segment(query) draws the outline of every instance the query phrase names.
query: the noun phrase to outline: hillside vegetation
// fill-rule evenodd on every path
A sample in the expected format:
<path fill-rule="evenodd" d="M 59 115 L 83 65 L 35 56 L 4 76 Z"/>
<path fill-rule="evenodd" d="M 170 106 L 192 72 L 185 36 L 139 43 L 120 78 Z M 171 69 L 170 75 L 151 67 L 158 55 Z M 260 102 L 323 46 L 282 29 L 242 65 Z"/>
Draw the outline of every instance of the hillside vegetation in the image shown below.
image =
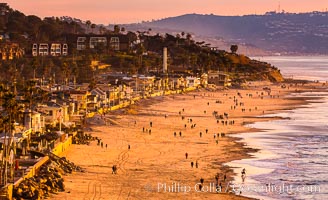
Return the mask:
<path fill-rule="evenodd" d="M 162 52 L 164 47 L 167 47 L 169 59 L 168 61 L 169 73 L 180 73 L 195 75 L 212 70 L 219 70 L 230 75 L 234 81 L 238 82 L 248 80 L 261 80 L 280 81 L 283 79 L 278 69 L 267 63 L 252 60 L 244 55 L 238 55 L 238 45 L 232 45 L 232 52 L 214 49 L 207 42 L 197 42 L 193 40 L 192 35 L 186 32 L 182 32 L 176 35 L 167 34 L 163 35 L 150 33 L 150 30 L 140 32 L 131 32 L 127 31 L 122 28 L 115 26 L 113 31 L 104 30 L 103 34 L 127 34 L 131 44 L 131 48 L 127 51 L 121 52 L 102 47 L 97 49 L 88 49 L 84 51 L 77 51 L 75 45 L 69 46 L 69 55 L 65 57 L 36 57 L 26 54 L 23 58 L 2 62 L 0 68 L 1 81 L 12 81 L 16 77 L 21 77 L 20 81 L 34 77 L 39 78 L 43 77 L 53 82 L 81 82 L 100 82 L 99 78 L 103 73 L 121 72 L 128 75 L 138 74 L 157 74 L 161 71 L 162 65 Z M 0 25 L 0 32 L 7 37 L 0 42 L 0 45 L 5 45 L 6 42 L 15 42 L 25 49 L 30 48 L 34 41 L 47 42 L 51 42 L 55 40 L 65 41 L 67 34 L 92 34 L 96 30 L 100 33 L 101 26 L 91 26 L 89 21 L 84 22 L 75 20 L 69 21 L 65 18 L 49 18 L 41 19 L 36 16 L 26 16 L 21 12 L 13 10 L 7 6 L 5 14 L 1 16 Z M 110 67 L 104 68 L 100 68 L 91 65 L 91 61 L 96 61 Z"/>

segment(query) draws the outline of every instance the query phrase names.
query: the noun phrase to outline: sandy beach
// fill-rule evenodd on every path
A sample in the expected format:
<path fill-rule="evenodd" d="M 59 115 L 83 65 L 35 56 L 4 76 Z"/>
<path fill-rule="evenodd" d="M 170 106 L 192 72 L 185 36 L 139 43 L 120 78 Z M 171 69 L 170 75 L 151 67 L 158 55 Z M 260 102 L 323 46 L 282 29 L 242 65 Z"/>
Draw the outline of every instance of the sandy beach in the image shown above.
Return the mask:
<path fill-rule="evenodd" d="M 211 199 L 249 199 L 238 194 L 234 195 L 231 187 L 228 186 L 234 174 L 231 169 L 222 164 L 230 161 L 247 158 L 249 153 L 255 150 L 229 136 L 229 134 L 250 131 L 245 124 L 263 120 L 275 120 L 271 118 L 259 118 L 259 115 L 277 112 L 299 106 L 306 102 L 302 99 L 285 98 L 285 95 L 296 90 L 310 90 L 313 86 L 298 88 L 300 86 L 283 89 L 278 85 L 270 85 L 271 91 L 270 95 L 263 89 L 264 85 L 253 84 L 247 89 L 240 90 L 232 89 L 221 91 L 210 91 L 203 89 L 199 91 L 183 94 L 157 97 L 143 100 L 127 108 L 112 112 L 106 116 L 107 125 L 99 125 L 103 120 L 101 116 L 96 117 L 91 125 L 92 131 L 88 133 L 101 138 L 104 145 L 102 147 L 95 141 L 88 145 L 73 145 L 64 155 L 71 161 L 85 169 L 85 173 L 75 173 L 65 177 L 66 191 L 52 196 L 51 199 L 65 199 L 69 200 L 76 199 Z M 216 119 L 212 112 L 217 111 L 218 115 L 223 115 L 224 119 Z M 223 185 L 220 193 L 216 191 L 216 183 Z M 117 165 L 117 174 L 112 174 L 112 165 Z M 204 179 L 203 188 L 199 188 L 201 178 Z M 218 183 L 214 177 L 219 174 Z M 224 117 L 224 113 L 228 114 L 228 118 Z M 227 179 L 223 180 L 225 174 Z"/>

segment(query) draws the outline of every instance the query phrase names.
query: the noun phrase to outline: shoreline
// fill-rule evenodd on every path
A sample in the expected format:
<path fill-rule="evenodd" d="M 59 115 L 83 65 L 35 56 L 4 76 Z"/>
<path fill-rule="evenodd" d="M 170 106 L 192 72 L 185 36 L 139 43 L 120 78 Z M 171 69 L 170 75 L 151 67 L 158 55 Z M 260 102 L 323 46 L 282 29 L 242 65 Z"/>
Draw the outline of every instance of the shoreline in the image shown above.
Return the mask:
<path fill-rule="evenodd" d="M 251 188 L 250 192 L 245 189 L 244 195 L 254 198 L 265 199 L 275 199 L 275 192 L 279 193 L 279 189 L 277 192 L 274 187 L 269 188 L 269 186 L 283 184 L 290 183 L 285 179 L 280 184 L 279 182 L 284 173 L 280 174 L 279 178 L 272 178 L 275 172 L 283 169 L 270 166 L 266 160 L 276 161 L 271 164 L 278 164 L 282 162 L 282 156 L 275 148 L 278 148 L 279 141 L 284 143 L 284 140 L 277 140 L 275 145 L 271 145 L 271 142 L 275 141 L 274 136 L 278 133 L 281 137 L 279 130 L 283 133 L 283 128 L 273 128 L 265 129 L 263 125 L 258 125 L 257 121 L 250 127 L 255 131 L 244 132 L 234 136 L 253 147 L 260 146 L 260 151 L 253 154 L 251 159 L 236 160 L 226 164 L 234 169 L 243 168 L 249 169 L 250 175 L 246 184 L 241 187 Z M 299 105 L 290 110 L 288 109 L 281 110 L 281 112 L 277 112 L 277 118 L 281 119 L 282 126 L 288 126 L 288 122 L 284 121 L 290 119 L 289 117 L 285 117 L 291 111 L 293 114 L 295 109 L 310 110 L 317 108 L 315 104 L 327 104 L 326 97 L 327 99 L 328 88 L 321 90 L 313 91 L 317 95 L 309 97 L 306 95 L 301 95 L 305 93 L 311 94 L 306 91 L 298 92 L 296 97 L 292 97 L 295 99 L 303 99 L 305 100 L 304 104 Z M 235 177 L 235 183 L 238 185 L 242 185 L 242 180 L 237 174 Z M 261 192 L 251 190 L 262 186 L 266 186 L 266 191 L 262 188 Z M 285 157 L 283 160 L 287 165 L 285 170 L 288 170 L 289 166 L 289 159 Z M 275 125 L 275 120 L 270 120 L 264 123 L 266 124 L 270 124 L 274 127 Z M 285 191 L 287 198 L 293 198 L 287 196 L 292 194 Z M 266 142 L 272 149 L 265 146 Z M 280 126 L 279 121 L 276 126 Z M 273 179 L 277 181 L 272 183 Z M 325 96 L 321 94 L 325 92 Z M 294 180 L 292 176 L 290 180 Z M 321 185 L 317 185 L 315 186 L 321 187 Z M 288 137 L 288 134 L 283 136 Z M 271 179 L 268 179 L 271 175 Z M 271 141 L 270 136 L 273 140 Z M 262 137 L 262 132 L 264 133 Z"/>
<path fill-rule="evenodd" d="M 271 172 L 277 170 L 273 168 L 261 167 L 252 165 L 250 160 L 275 159 L 276 155 L 271 152 L 267 152 L 267 150 L 260 148 L 255 148 L 254 144 L 247 138 L 263 132 L 264 133 L 274 131 L 276 130 L 274 129 L 257 128 L 253 126 L 250 126 L 248 132 L 237 132 L 233 137 L 236 141 L 247 145 L 249 142 L 252 149 L 256 149 L 255 152 L 251 152 L 251 155 L 248 155 L 248 158 L 244 158 L 239 160 L 234 160 L 225 164 L 233 169 L 244 168 L 252 168 L 256 170 L 268 170 L 265 172 L 252 172 L 251 176 L 257 176 L 271 173 Z M 316 89 L 315 91 L 307 89 L 295 92 L 292 92 L 286 95 L 285 99 L 294 100 L 301 100 L 302 103 L 299 102 L 292 104 L 292 107 L 278 110 L 271 110 L 274 112 L 268 115 L 273 115 L 277 114 L 277 116 L 268 116 L 264 115 L 263 116 L 258 116 L 258 118 L 266 118 L 269 120 L 264 120 L 264 122 L 271 122 L 277 120 L 290 120 L 290 117 L 285 117 L 279 116 L 279 114 L 301 108 L 309 108 L 305 105 L 323 103 L 327 102 L 322 100 L 326 96 L 320 96 L 322 95 L 308 97 L 300 96 L 289 96 L 296 94 L 313 93 L 311 92 L 320 93 L 322 92 L 327 93 L 328 91 L 328 87 L 324 88 Z M 242 181 L 238 174 L 240 174 L 235 172 L 234 183 L 242 187 L 248 188 L 243 185 Z M 254 178 L 250 178 L 249 183 L 248 182 L 250 188 L 254 187 L 258 187 L 260 183 L 256 180 Z M 252 194 L 248 194 L 244 197 L 256 198 L 262 199 L 264 197 L 259 195 L 255 192 L 250 193 Z M 247 123 L 247 125 L 255 124 L 260 121 L 256 121 L 251 123 Z M 261 153 L 260 151 L 265 151 Z"/>
<path fill-rule="evenodd" d="M 245 99 L 245 104 L 249 105 L 254 109 L 255 103 L 261 103 L 257 111 L 244 113 L 239 111 L 229 113 L 229 118 L 236 120 L 236 125 L 231 126 L 219 125 L 215 123 L 209 124 L 209 119 L 215 120 L 211 114 L 206 101 L 211 101 L 210 104 L 220 108 L 221 104 L 215 105 L 214 100 L 220 98 L 230 102 L 230 98 L 238 91 L 244 96 L 246 92 L 251 92 L 255 95 L 255 91 L 263 91 L 258 88 L 252 88 L 252 90 L 232 90 L 215 92 L 201 91 L 180 95 L 157 97 L 153 99 L 146 99 L 129 108 L 114 111 L 107 117 L 115 121 L 118 125 L 106 126 L 93 126 L 93 135 L 103 138 L 104 142 L 109 143 L 109 150 L 105 150 L 95 144 L 88 146 L 82 146 L 74 145 L 66 154 L 68 159 L 95 174 L 96 181 L 83 182 L 84 174 L 75 174 L 66 177 L 67 190 L 71 193 L 60 193 L 50 199 L 78 199 L 79 194 L 87 198 L 93 187 L 93 196 L 105 199 L 109 197 L 119 199 L 128 197 L 156 199 L 179 198 L 185 198 L 187 194 L 143 191 L 145 187 L 144 183 L 158 182 L 160 179 L 154 179 L 154 175 L 161 177 L 164 183 L 179 182 L 191 185 L 197 183 L 200 177 L 204 178 L 206 183 L 212 183 L 216 172 L 220 174 L 220 180 L 226 173 L 228 178 L 224 183 L 231 182 L 233 175 L 232 168 L 224 165 L 228 162 L 251 157 L 250 153 L 258 151 L 241 142 L 236 138 L 228 137 L 220 137 L 217 147 L 212 137 L 214 132 L 223 132 L 229 134 L 251 131 L 243 125 L 247 123 L 253 123 L 257 121 L 265 121 L 272 120 L 276 118 L 260 118 L 263 110 L 265 114 L 276 113 L 287 107 L 291 109 L 305 104 L 307 100 L 287 100 L 282 97 L 293 92 L 289 90 L 279 94 L 281 98 L 261 100 L 257 97 L 255 102 L 253 98 Z M 185 106 L 193 101 L 192 95 L 197 95 L 197 102 L 200 107 L 191 113 L 186 114 L 186 118 L 197 118 L 197 130 L 188 129 L 186 136 L 183 128 L 177 126 L 179 118 L 178 107 Z M 191 155 L 197 155 L 192 160 L 198 160 L 201 167 L 197 171 L 188 164 L 183 157 L 188 145 L 205 152 L 199 152 L 194 149 L 187 151 Z M 150 136 L 142 133 L 141 126 L 145 127 L 149 120 L 153 120 L 157 126 L 157 122 L 164 121 L 157 131 L 155 125 Z M 119 176 L 124 176 L 121 181 L 116 175 L 111 175 L 111 165 L 119 162 Z M 193 192 L 189 194 L 194 198 L 202 198 L 202 194 L 207 198 L 216 198 L 219 196 L 210 194 Z M 183 141 L 176 141 L 173 135 L 173 130 L 183 130 Z M 226 199 L 253 199 L 245 197 L 228 194 L 218 193 Z M 127 189 L 122 187 L 120 191 L 116 191 L 111 179 L 115 179 L 121 185 L 126 185 Z M 203 133 L 204 142 L 196 133 L 208 126 L 209 135 Z M 273 110 L 267 105 L 267 101 L 271 102 L 278 101 Z M 131 181 L 138 184 L 138 188 L 131 188 L 127 182 Z M 114 132 L 112 137 L 106 138 L 106 132 Z M 154 155 L 163 157 L 163 161 L 154 159 Z M 90 155 L 76 155 L 79 150 Z M 96 149 L 100 151 L 93 156 L 91 151 Z M 180 154 L 178 155 L 167 156 L 175 151 Z M 148 172 L 152 167 L 156 169 L 152 173 Z M 132 149 L 128 150 L 127 145 L 131 143 Z M 230 93 L 226 97 L 222 96 L 225 92 Z M 100 164 L 92 164 L 86 160 L 99 163 Z M 207 113 L 202 113 L 202 109 L 206 109 Z M 164 119 L 164 115 L 168 115 L 168 120 Z M 231 108 L 222 109 L 229 112 Z M 152 191 L 156 186 L 150 185 Z M 137 124 L 133 126 L 133 121 L 137 121 Z M 280 90 L 277 86 L 273 91 Z M 161 150 L 166 147 L 168 152 Z M 157 139 L 151 136 L 157 134 Z M 166 173 L 159 173 L 162 169 Z M 146 175 L 139 175 L 143 171 Z M 158 109 L 150 109 L 154 106 Z M 171 121 L 172 125 L 165 121 Z M 124 134 L 114 133 L 118 131 Z M 131 152 L 136 148 L 136 152 Z M 131 180 L 132 175 L 135 180 Z M 174 167 L 178 169 L 170 169 Z M 110 184 L 106 184 L 107 180 Z"/>

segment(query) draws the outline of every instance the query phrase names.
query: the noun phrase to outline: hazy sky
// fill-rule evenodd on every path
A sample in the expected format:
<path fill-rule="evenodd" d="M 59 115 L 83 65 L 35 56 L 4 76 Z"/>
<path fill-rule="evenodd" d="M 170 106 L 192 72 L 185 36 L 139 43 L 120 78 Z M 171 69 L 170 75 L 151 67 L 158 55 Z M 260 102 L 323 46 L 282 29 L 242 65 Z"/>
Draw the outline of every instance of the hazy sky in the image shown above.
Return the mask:
<path fill-rule="evenodd" d="M 27 15 L 36 15 L 41 17 L 50 16 L 70 16 L 85 20 L 90 20 L 94 23 L 98 23 L 106 24 L 139 22 L 145 20 L 159 19 L 172 16 L 176 16 L 189 13 L 225 15 L 261 14 L 270 11 L 278 10 L 278 6 L 280 1 L 280 10 L 284 10 L 287 12 L 324 11 L 328 8 L 328 0 L 242 0 L 4 0 L 14 9 L 19 10 Z"/>

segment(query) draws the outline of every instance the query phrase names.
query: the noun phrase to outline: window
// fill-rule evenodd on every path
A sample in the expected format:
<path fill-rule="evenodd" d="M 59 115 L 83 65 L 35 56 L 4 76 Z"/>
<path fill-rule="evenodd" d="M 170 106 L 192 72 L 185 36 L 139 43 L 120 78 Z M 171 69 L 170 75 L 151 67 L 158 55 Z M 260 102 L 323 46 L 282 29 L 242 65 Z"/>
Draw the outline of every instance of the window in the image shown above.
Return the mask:
<path fill-rule="evenodd" d="M 77 42 L 77 50 L 82 50 L 86 49 L 86 37 L 78 37 Z"/>
<path fill-rule="evenodd" d="M 52 53 L 49 53 L 53 56 L 60 56 L 61 54 L 61 44 L 56 43 L 52 43 L 54 44 L 51 44 L 51 48 L 50 52 Z"/>
<path fill-rule="evenodd" d="M 32 47 L 32 56 L 37 56 L 38 52 L 38 46 L 35 42 Z"/>
<path fill-rule="evenodd" d="M 41 43 L 39 46 L 39 55 L 44 56 L 48 55 L 49 48 L 48 44 L 44 43 Z"/>
<path fill-rule="evenodd" d="M 111 37 L 110 42 L 111 47 L 112 49 L 117 51 L 120 50 L 120 44 L 119 37 Z"/>
<path fill-rule="evenodd" d="M 103 46 L 107 46 L 107 38 L 105 37 L 91 37 L 90 40 L 90 48 L 96 48 L 96 47 L 101 45 Z"/>
<path fill-rule="evenodd" d="M 67 44 L 63 44 L 62 55 L 66 56 L 67 54 L 68 56 L 68 45 Z"/>

